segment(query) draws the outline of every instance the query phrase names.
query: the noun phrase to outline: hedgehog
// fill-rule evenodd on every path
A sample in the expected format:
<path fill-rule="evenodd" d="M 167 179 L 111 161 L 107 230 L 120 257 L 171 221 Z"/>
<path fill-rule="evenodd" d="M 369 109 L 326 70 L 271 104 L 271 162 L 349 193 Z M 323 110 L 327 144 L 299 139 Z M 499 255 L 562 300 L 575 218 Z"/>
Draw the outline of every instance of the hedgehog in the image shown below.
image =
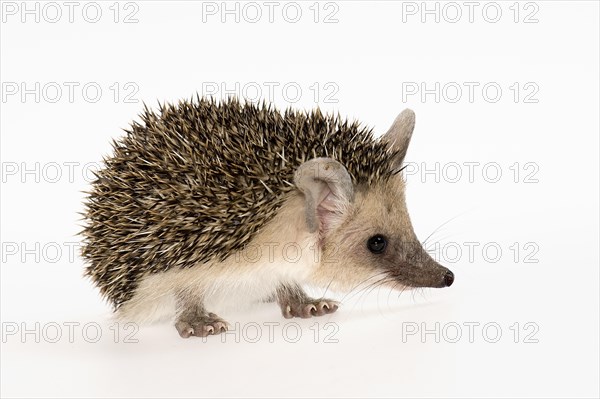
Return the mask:
<path fill-rule="evenodd" d="M 277 302 L 285 318 L 321 316 L 335 312 L 341 303 L 327 298 L 311 298 L 304 289 L 312 287 L 347 293 L 360 286 L 384 286 L 394 289 L 450 286 L 454 280 L 453 272 L 438 263 L 425 251 L 414 232 L 405 203 L 405 180 L 401 172 L 415 123 L 415 113 L 408 109 L 399 114 L 388 131 L 376 139 L 371 128 L 316 110 L 300 111 L 289 108 L 283 112 L 265 103 L 257 104 L 232 98 L 219 101 L 198 96 L 175 104 L 160 104 L 156 112 L 144 106 L 139 122 L 132 122 L 122 138 L 112 141 L 113 154 L 103 160 L 85 200 L 82 256 L 86 263 L 85 275 L 92 280 L 119 318 L 141 323 L 170 319 L 181 337 L 203 337 L 227 331 L 229 324 L 214 312 L 227 304 L 234 307 L 259 302 Z"/>

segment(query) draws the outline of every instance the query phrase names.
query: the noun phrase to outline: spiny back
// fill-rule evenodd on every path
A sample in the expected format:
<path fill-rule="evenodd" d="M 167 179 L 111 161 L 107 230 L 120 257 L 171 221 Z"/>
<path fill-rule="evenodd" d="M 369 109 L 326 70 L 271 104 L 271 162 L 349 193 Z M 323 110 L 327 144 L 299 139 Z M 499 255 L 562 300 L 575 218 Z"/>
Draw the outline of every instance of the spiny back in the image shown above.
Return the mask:
<path fill-rule="evenodd" d="M 146 274 L 162 272 L 173 268 L 200 267 L 205 261 L 225 259 L 232 252 L 243 248 L 276 213 L 283 203 L 286 193 L 294 190 L 293 175 L 298 166 L 307 160 L 317 157 L 330 157 L 339 161 L 347 168 L 355 184 L 368 184 L 390 176 L 390 154 L 385 144 L 375 141 L 370 130 L 333 116 L 323 116 L 319 110 L 310 113 L 287 110 L 283 114 L 270 106 L 239 103 L 235 98 L 218 103 L 213 100 L 198 99 L 160 107 L 159 114 L 146 109 L 141 116 L 142 124 L 134 122 L 121 140 L 113 143 L 114 155 L 105 160 L 105 168 L 98 172 L 86 202 L 84 238 L 82 254 L 89 262 L 86 272 L 116 308 L 131 298 L 141 278 Z"/>

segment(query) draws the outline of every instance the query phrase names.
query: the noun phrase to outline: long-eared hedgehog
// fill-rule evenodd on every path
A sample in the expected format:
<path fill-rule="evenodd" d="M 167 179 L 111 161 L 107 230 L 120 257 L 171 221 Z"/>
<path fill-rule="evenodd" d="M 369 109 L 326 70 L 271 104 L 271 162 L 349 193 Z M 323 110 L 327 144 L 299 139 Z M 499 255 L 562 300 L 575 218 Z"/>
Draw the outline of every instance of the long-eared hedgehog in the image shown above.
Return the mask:
<path fill-rule="evenodd" d="M 386 134 L 376 140 L 370 129 L 335 116 L 323 115 L 319 110 L 304 112 L 289 109 L 282 113 L 271 106 L 242 103 L 235 99 L 219 101 L 199 98 L 162 106 L 157 113 L 145 108 L 140 123 L 134 122 L 121 140 L 113 142 L 114 154 L 104 160 L 105 167 L 98 171 L 85 203 L 82 256 L 88 263 L 86 273 L 114 306 L 119 317 L 140 322 L 171 317 L 181 337 L 214 335 L 227 329 L 227 323 L 212 312 L 224 306 L 270 300 L 277 301 L 285 318 L 318 316 L 336 311 L 339 303 L 325 298 L 313 299 L 302 290 L 304 285 L 347 291 L 364 284 L 380 284 L 391 288 L 444 287 L 452 285 L 454 274 L 433 260 L 422 247 L 413 230 L 406 207 L 401 169 L 416 120 L 411 110 L 402 111 Z"/>

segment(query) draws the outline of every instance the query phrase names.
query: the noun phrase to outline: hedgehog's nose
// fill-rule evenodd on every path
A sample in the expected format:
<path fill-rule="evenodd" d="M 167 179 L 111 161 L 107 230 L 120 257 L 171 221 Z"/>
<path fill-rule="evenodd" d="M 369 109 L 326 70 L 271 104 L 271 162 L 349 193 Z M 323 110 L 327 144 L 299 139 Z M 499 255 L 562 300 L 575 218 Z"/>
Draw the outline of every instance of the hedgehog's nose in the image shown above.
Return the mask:
<path fill-rule="evenodd" d="M 454 274 L 450 271 L 449 271 L 445 274 L 444 278 L 444 282 L 446 287 L 448 287 L 452 285 L 454 281 Z"/>

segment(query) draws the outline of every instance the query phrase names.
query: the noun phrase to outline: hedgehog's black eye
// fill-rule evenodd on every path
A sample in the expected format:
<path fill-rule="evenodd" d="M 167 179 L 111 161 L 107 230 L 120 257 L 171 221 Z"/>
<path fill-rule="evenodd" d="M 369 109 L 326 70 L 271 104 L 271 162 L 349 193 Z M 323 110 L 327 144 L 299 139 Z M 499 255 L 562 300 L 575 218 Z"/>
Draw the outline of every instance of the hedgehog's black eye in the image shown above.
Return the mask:
<path fill-rule="evenodd" d="M 385 237 L 381 235 L 374 235 L 368 239 L 367 244 L 368 248 L 372 253 L 376 254 L 380 254 L 385 250 L 387 243 L 387 241 Z"/>

